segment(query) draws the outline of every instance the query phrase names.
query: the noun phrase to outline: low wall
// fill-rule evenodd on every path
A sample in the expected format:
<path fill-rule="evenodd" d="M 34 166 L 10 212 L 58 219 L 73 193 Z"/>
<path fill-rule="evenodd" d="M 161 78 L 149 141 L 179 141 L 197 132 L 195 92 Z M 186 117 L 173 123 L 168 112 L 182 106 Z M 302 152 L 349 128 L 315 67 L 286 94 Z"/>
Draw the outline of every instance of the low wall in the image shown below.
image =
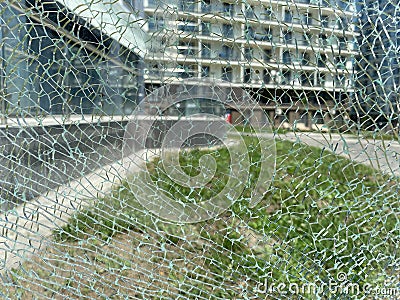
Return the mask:
<path fill-rule="evenodd" d="M 87 122 L 73 122 L 69 124 L 50 124 L 0 127 L 0 210 L 5 211 L 78 178 L 83 177 L 97 169 L 122 159 L 122 144 L 126 126 L 129 121 L 135 139 L 144 141 L 140 147 L 136 146 L 130 150 L 137 151 L 146 148 L 160 148 L 166 132 L 179 121 L 182 132 L 191 128 L 198 127 L 208 128 L 207 130 L 215 133 L 216 137 L 204 134 L 198 134 L 186 141 L 185 146 L 208 146 L 217 144 L 224 136 L 224 132 L 221 128 L 221 123 L 208 118 L 146 117 L 131 122 L 130 119 Z"/>
<path fill-rule="evenodd" d="M 74 179 L 81 177 L 99 167 L 121 158 L 121 150 L 124 128 L 127 122 L 107 121 L 109 122 L 36 126 L 6 127 L 0 129 L 0 207 L 3 211 L 11 208 L 18 204 L 36 197 L 45 192 Z"/>

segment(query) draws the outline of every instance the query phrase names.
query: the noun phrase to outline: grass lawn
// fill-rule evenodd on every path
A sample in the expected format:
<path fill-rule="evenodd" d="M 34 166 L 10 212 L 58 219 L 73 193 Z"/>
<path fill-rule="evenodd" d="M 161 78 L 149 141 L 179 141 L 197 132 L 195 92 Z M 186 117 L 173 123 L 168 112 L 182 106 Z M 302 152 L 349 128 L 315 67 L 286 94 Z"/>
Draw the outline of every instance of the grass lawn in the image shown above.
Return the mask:
<path fill-rule="evenodd" d="M 400 233 L 398 179 L 390 178 L 367 166 L 358 164 L 320 149 L 284 141 L 277 141 L 277 170 L 272 185 L 261 202 L 253 209 L 247 205 L 254 180 L 257 176 L 260 151 L 256 137 L 246 137 L 251 160 L 250 179 L 242 196 L 229 210 L 215 219 L 191 225 L 179 225 L 160 220 L 146 211 L 136 200 L 127 183 L 122 184 L 108 197 L 97 200 L 94 206 L 75 215 L 66 226 L 54 233 L 54 240 L 49 248 L 12 272 L 12 280 L 2 288 L 4 294 L 20 295 L 23 299 L 40 295 L 57 298 L 68 297 L 124 298 L 128 296 L 140 298 L 185 298 L 258 299 L 265 296 L 254 290 L 263 282 L 291 284 L 324 283 L 335 280 L 339 272 L 345 272 L 350 283 L 397 284 L 395 267 L 399 262 L 398 246 Z M 205 188 L 193 189 L 180 187 L 167 177 L 158 158 L 149 163 L 153 181 L 162 190 L 180 201 L 197 201 L 208 198 L 222 189 L 229 173 L 229 152 L 225 148 L 209 151 L 197 150 L 181 152 L 180 163 L 187 174 L 196 175 L 199 169 L 198 158 L 207 153 L 213 155 L 217 162 L 217 174 Z M 291 295 L 271 295 L 271 297 L 292 299 Z M 301 295 L 306 298 L 315 299 L 315 295 Z M 342 299 L 347 296 L 336 296 Z"/>
<path fill-rule="evenodd" d="M 374 140 L 382 140 L 395 141 L 399 141 L 399 137 L 397 133 L 384 133 L 382 130 L 374 131 L 361 130 L 358 132 L 354 130 L 350 131 L 350 130 L 346 132 L 342 132 L 339 134 L 343 135 L 356 138 Z M 300 130 L 289 129 L 279 128 L 275 128 L 265 127 L 260 130 L 260 132 L 265 132 L 277 134 L 283 134 L 301 132 Z M 241 133 L 255 133 L 255 129 L 251 126 L 245 125 L 235 125 L 236 130 Z M 314 131 L 310 130 L 311 131 L 303 131 L 306 132 L 311 132 L 318 133 L 318 131 Z M 331 130 L 332 133 L 339 133 L 339 131 Z"/>

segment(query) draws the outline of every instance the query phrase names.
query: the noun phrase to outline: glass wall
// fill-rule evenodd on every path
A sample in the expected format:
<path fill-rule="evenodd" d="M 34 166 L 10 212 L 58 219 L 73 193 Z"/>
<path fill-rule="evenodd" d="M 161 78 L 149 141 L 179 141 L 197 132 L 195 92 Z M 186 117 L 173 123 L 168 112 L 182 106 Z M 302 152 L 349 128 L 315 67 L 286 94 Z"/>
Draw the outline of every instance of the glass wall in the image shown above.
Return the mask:
<path fill-rule="evenodd" d="M 42 114 L 64 115 L 70 114 L 118 115 L 131 113 L 136 105 L 138 92 L 137 75 L 138 57 L 131 51 L 105 35 L 65 9 L 55 1 L 44 4 L 30 0 L 23 5 L 19 4 L 12 5 L 0 4 L 0 19 L 1 25 L 0 40 L 1 44 L 0 51 L 2 74 L 0 83 L 1 87 L 1 115 L 6 116 L 24 116 Z"/>

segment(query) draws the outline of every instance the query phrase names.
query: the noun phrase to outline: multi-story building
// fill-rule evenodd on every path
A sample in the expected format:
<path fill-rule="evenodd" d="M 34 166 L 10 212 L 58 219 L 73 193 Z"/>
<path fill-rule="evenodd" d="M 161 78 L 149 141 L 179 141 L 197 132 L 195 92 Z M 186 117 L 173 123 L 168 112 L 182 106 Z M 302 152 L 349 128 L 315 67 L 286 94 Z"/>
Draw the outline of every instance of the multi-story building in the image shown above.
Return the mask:
<path fill-rule="evenodd" d="M 357 91 L 357 101 L 353 111 L 353 117 L 362 123 L 365 128 L 382 128 L 390 124 L 395 127 L 398 123 L 400 108 L 400 11 L 398 1 L 391 0 L 386 1 L 367 0 L 358 4 L 357 10 L 360 12 L 358 21 L 359 25 L 357 28 L 360 34 L 358 38 L 360 46 L 360 56 L 358 57 L 356 67 L 358 76 L 356 81 Z M 392 129 L 388 126 L 387 130 Z"/>
<path fill-rule="evenodd" d="M 145 58 L 147 68 L 145 74 L 146 88 L 150 90 L 166 83 L 173 83 L 185 78 L 212 78 L 224 80 L 227 85 L 244 88 L 254 95 L 277 125 L 283 123 L 308 127 L 338 119 L 346 113 L 348 100 L 354 91 L 353 72 L 353 58 L 358 52 L 356 47 L 354 27 L 352 21 L 355 9 L 351 3 L 337 2 L 330 3 L 310 0 L 286 1 L 251 0 L 242 2 L 209 0 L 196 1 L 192 0 L 174 0 L 170 1 L 144 0 L 144 27 L 150 35 L 151 50 Z"/>

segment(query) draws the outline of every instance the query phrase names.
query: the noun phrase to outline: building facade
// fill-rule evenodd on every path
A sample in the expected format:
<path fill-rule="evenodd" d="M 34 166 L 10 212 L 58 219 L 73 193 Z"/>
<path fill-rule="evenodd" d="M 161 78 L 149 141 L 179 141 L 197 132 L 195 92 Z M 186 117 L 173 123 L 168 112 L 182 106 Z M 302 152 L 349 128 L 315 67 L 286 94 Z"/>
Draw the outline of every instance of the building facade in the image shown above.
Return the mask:
<path fill-rule="evenodd" d="M 310 128 L 314 125 L 338 120 L 347 114 L 349 99 L 354 92 L 353 67 L 354 56 L 358 53 L 352 21 L 355 13 L 355 6 L 347 2 L 323 2 L 304 0 L 290 2 L 282 1 L 251 1 L 242 2 L 209 0 L 195 1 L 180 0 L 171 2 L 152 0 L 144 0 L 143 7 L 145 21 L 143 26 L 150 36 L 150 53 L 145 58 L 146 65 L 145 78 L 146 87 L 148 91 L 166 83 L 174 83 L 186 78 L 201 78 L 222 79 L 230 86 L 244 88 L 256 97 L 276 125 L 283 124 L 290 126 Z"/>
<path fill-rule="evenodd" d="M 138 64 L 140 52 L 136 42 L 131 44 L 123 40 L 114 26 L 108 25 L 103 28 L 96 27 L 96 18 L 85 15 L 85 8 L 80 11 L 76 7 L 82 7 L 85 1 L 49 1 L 27 0 L 25 1 L 9 1 L 0 3 L 1 12 L 0 17 L 1 26 L 0 35 L 0 53 L 2 72 L 0 83 L 1 99 L 0 115 L 3 119 L 16 116 L 59 115 L 125 115 L 132 112 L 138 100 Z M 112 18 L 117 9 L 133 15 L 128 9 L 117 4 L 112 6 L 98 4 L 97 13 L 107 24 L 107 18 Z M 66 2 L 70 7 L 65 6 Z"/>
<path fill-rule="evenodd" d="M 357 104 L 353 109 L 353 118 L 357 119 L 361 122 L 363 127 L 368 129 L 381 128 L 389 125 L 388 130 L 393 126 L 397 126 L 399 122 L 400 100 L 400 10 L 398 1 L 378 1 L 366 0 L 358 4 L 359 17 L 358 22 L 359 24 L 357 28 L 359 32 L 360 56 L 358 57 L 356 66 L 358 76 L 356 81 L 357 85 Z"/>

